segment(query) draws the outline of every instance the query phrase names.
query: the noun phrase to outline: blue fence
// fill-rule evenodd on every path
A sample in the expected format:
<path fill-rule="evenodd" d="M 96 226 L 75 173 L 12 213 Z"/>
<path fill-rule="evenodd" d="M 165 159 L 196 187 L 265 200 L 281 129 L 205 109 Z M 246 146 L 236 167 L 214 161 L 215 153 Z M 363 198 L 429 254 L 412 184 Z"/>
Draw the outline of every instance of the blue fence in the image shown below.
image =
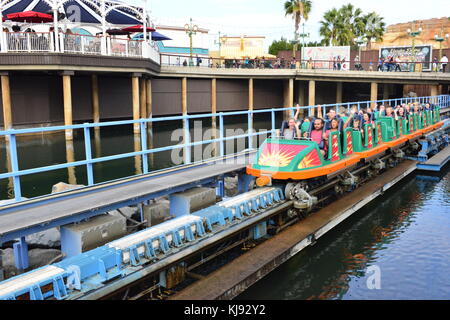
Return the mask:
<path fill-rule="evenodd" d="M 0 137 L 4 136 L 9 143 L 8 153 L 11 164 L 9 173 L 0 174 L 0 179 L 12 179 L 14 188 L 14 198 L 16 202 L 22 201 L 21 177 L 29 175 L 80 166 L 87 166 L 87 179 L 89 187 L 95 185 L 93 164 L 133 157 L 142 157 L 142 174 L 149 174 L 148 156 L 160 152 L 183 149 L 184 164 L 191 164 L 191 151 L 193 147 L 209 144 L 218 144 L 218 158 L 225 157 L 225 145 L 226 141 L 245 138 L 248 142 L 248 149 L 254 149 L 253 139 L 256 137 L 275 133 L 277 128 L 277 115 L 284 112 L 294 112 L 297 108 L 281 108 L 235 112 L 195 115 L 190 115 L 123 121 L 96 123 L 87 123 L 78 125 L 35 128 L 16 130 L 0 131 Z M 85 150 L 86 155 L 85 160 L 24 170 L 20 170 L 17 148 L 17 136 L 22 135 L 49 132 L 65 131 L 67 130 L 83 130 Z M 140 126 L 141 151 L 139 151 L 95 158 L 92 153 L 91 140 L 91 132 L 94 127 L 110 127 L 136 124 Z M 154 122 L 183 121 L 184 139 L 182 144 L 149 149 L 147 144 L 148 126 Z M 375 103 L 389 105 L 396 105 L 415 102 L 424 103 L 433 103 L 438 105 L 442 108 L 450 106 L 450 96 L 445 95 L 430 97 L 406 98 L 383 100 L 321 105 L 323 114 L 335 107 L 337 112 L 343 107 L 349 111 L 352 105 L 357 105 L 359 109 L 368 107 Z M 189 121 L 197 119 L 218 119 L 218 138 L 199 141 L 192 141 L 190 133 Z M 227 137 L 225 135 L 224 118 L 235 116 L 248 116 L 248 130 L 246 134 Z M 254 116 L 260 114 L 271 115 L 270 128 L 264 131 L 254 132 Z M 310 115 L 315 106 L 305 106 L 300 109 L 308 110 Z"/>

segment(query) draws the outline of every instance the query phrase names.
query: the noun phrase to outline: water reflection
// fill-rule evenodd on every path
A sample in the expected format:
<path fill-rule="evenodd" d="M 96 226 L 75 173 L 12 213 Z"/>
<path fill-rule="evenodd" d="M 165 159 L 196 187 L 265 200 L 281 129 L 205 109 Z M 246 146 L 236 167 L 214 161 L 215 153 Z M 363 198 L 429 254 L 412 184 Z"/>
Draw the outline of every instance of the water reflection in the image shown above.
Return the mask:
<path fill-rule="evenodd" d="M 447 170 L 446 176 L 439 182 L 410 179 L 400 187 L 392 189 L 384 196 L 372 204 L 366 207 L 320 240 L 315 246 L 308 248 L 273 272 L 242 295 L 237 299 L 428 299 L 450 299 L 450 281 L 447 275 L 450 270 L 450 257 L 448 249 L 450 220 L 449 187 L 450 174 Z M 377 266 L 381 269 L 382 283 L 381 290 L 368 290 L 367 281 L 372 274 L 367 272 L 370 266 Z"/>
<path fill-rule="evenodd" d="M 72 140 L 66 140 L 66 162 L 69 163 L 75 162 L 75 157 L 74 144 Z M 73 185 L 77 185 L 76 171 L 76 167 L 70 167 L 66 170 L 68 170 L 68 183 Z"/>
<path fill-rule="evenodd" d="M 135 174 L 137 175 L 141 175 L 143 171 L 142 170 L 142 156 L 136 156 L 134 157 L 135 169 Z M 141 145 L 141 138 L 140 134 L 134 134 L 134 150 L 135 152 L 139 152 L 142 150 Z"/>

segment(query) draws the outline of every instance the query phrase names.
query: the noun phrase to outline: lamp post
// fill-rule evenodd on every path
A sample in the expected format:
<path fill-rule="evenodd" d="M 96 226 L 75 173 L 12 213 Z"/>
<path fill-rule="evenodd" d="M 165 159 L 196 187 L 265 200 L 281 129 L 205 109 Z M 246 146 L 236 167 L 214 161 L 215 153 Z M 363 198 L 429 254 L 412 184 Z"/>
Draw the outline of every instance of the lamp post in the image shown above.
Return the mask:
<path fill-rule="evenodd" d="M 303 47 L 307 44 L 305 42 L 305 38 L 306 38 L 310 37 L 310 33 L 305 33 L 305 25 L 304 23 L 302 24 L 303 32 L 298 35 L 302 38 L 302 42 L 301 47 Z"/>
<path fill-rule="evenodd" d="M 442 42 L 447 39 L 449 38 L 449 34 L 445 34 L 445 36 L 443 35 L 444 31 L 442 26 L 441 28 L 440 33 L 438 36 L 437 33 L 434 37 L 435 41 L 439 42 L 439 62 L 442 58 Z"/>
<path fill-rule="evenodd" d="M 413 24 L 411 29 L 408 29 L 407 31 L 408 35 L 412 37 L 412 46 L 413 64 L 413 69 L 414 73 L 416 69 L 416 64 L 415 43 L 415 38 L 422 33 L 422 29 L 420 26 L 418 30 L 415 30 L 415 28 L 414 24 Z"/>
<path fill-rule="evenodd" d="M 185 30 L 190 39 L 190 60 L 189 65 L 192 66 L 193 66 L 193 35 L 195 35 L 196 34 L 198 30 L 198 26 L 197 25 L 193 25 L 193 21 L 191 17 L 190 20 L 190 24 L 186 24 L 185 26 Z"/>

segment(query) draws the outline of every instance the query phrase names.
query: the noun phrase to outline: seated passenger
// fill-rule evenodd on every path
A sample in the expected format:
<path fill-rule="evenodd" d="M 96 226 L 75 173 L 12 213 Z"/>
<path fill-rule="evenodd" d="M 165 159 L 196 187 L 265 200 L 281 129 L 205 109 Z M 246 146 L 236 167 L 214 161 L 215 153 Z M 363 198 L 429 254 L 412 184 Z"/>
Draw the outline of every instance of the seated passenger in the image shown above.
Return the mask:
<path fill-rule="evenodd" d="M 339 120 L 335 118 L 336 119 L 332 119 L 330 123 L 330 129 L 325 131 L 324 136 L 323 134 L 323 139 L 325 143 L 325 152 L 327 151 L 329 135 L 332 131 L 333 132 L 339 131 Z"/>
<path fill-rule="evenodd" d="M 296 138 L 301 137 L 300 128 L 299 130 L 299 125 L 294 118 L 291 118 L 288 123 L 288 128 L 284 129 L 282 133 L 282 136 L 286 139 L 290 140 L 294 140 Z"/>
<path fill-rule="evenodd" d="M 367 113 L 369 112 L 364 112 L 362 117 L 363 121 L 362 125 L 369 124 L 373 126 L 374 125 L 374 121 L 372 119 L 371 114 Z"/>
<path fill-rule="evenodd" d="M 395 110 L 390 106 L 389 105 L 386 109 L 386 117 L 391 117 L 397 119 L 396 110 Z"/>
<path fill-rule="evenodd" d="M 311 133 L 305 132 L 304 137 L 305 138 L 310 138 L 312 142 L 313 141 L 316 142 L 319 146 L 320 151 L 323 157 L 324 155 L 325 157 L 325 152 L 324 147 L 325 147 L 323 139 L 323 131 L 324 123 L 323 119 L 315 119 L 314 122 L 314 126 L 312 130 L 311 129 Z"/>
<path fill-rule="evenodd" d="M 402 119 L 406 118 L 406 113 L 404 108 L 402 107 L 401 107 L 397 109 L 397 116 L 400 118 L 404 118 Z"/>

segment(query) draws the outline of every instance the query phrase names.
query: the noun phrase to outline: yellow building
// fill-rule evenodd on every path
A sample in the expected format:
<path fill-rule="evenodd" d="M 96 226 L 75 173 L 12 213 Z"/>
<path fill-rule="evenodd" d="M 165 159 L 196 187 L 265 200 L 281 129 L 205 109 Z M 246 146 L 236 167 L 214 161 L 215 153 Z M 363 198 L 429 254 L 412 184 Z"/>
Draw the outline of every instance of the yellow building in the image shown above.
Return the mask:
<path fill-rule="evenodd" d="M 265 57 L 266 58 L 277 58 L 274 56 L 264 52 L 264 45 L 265 37 L 261 36 L 250 36 L 232 37 L 224 36 L 220 38 L 221 47 L 220 45 L 220 52 L 210 52 L 210 56 L 225 59 L 243 59 L 248 58 L 252 59 Z"/>

